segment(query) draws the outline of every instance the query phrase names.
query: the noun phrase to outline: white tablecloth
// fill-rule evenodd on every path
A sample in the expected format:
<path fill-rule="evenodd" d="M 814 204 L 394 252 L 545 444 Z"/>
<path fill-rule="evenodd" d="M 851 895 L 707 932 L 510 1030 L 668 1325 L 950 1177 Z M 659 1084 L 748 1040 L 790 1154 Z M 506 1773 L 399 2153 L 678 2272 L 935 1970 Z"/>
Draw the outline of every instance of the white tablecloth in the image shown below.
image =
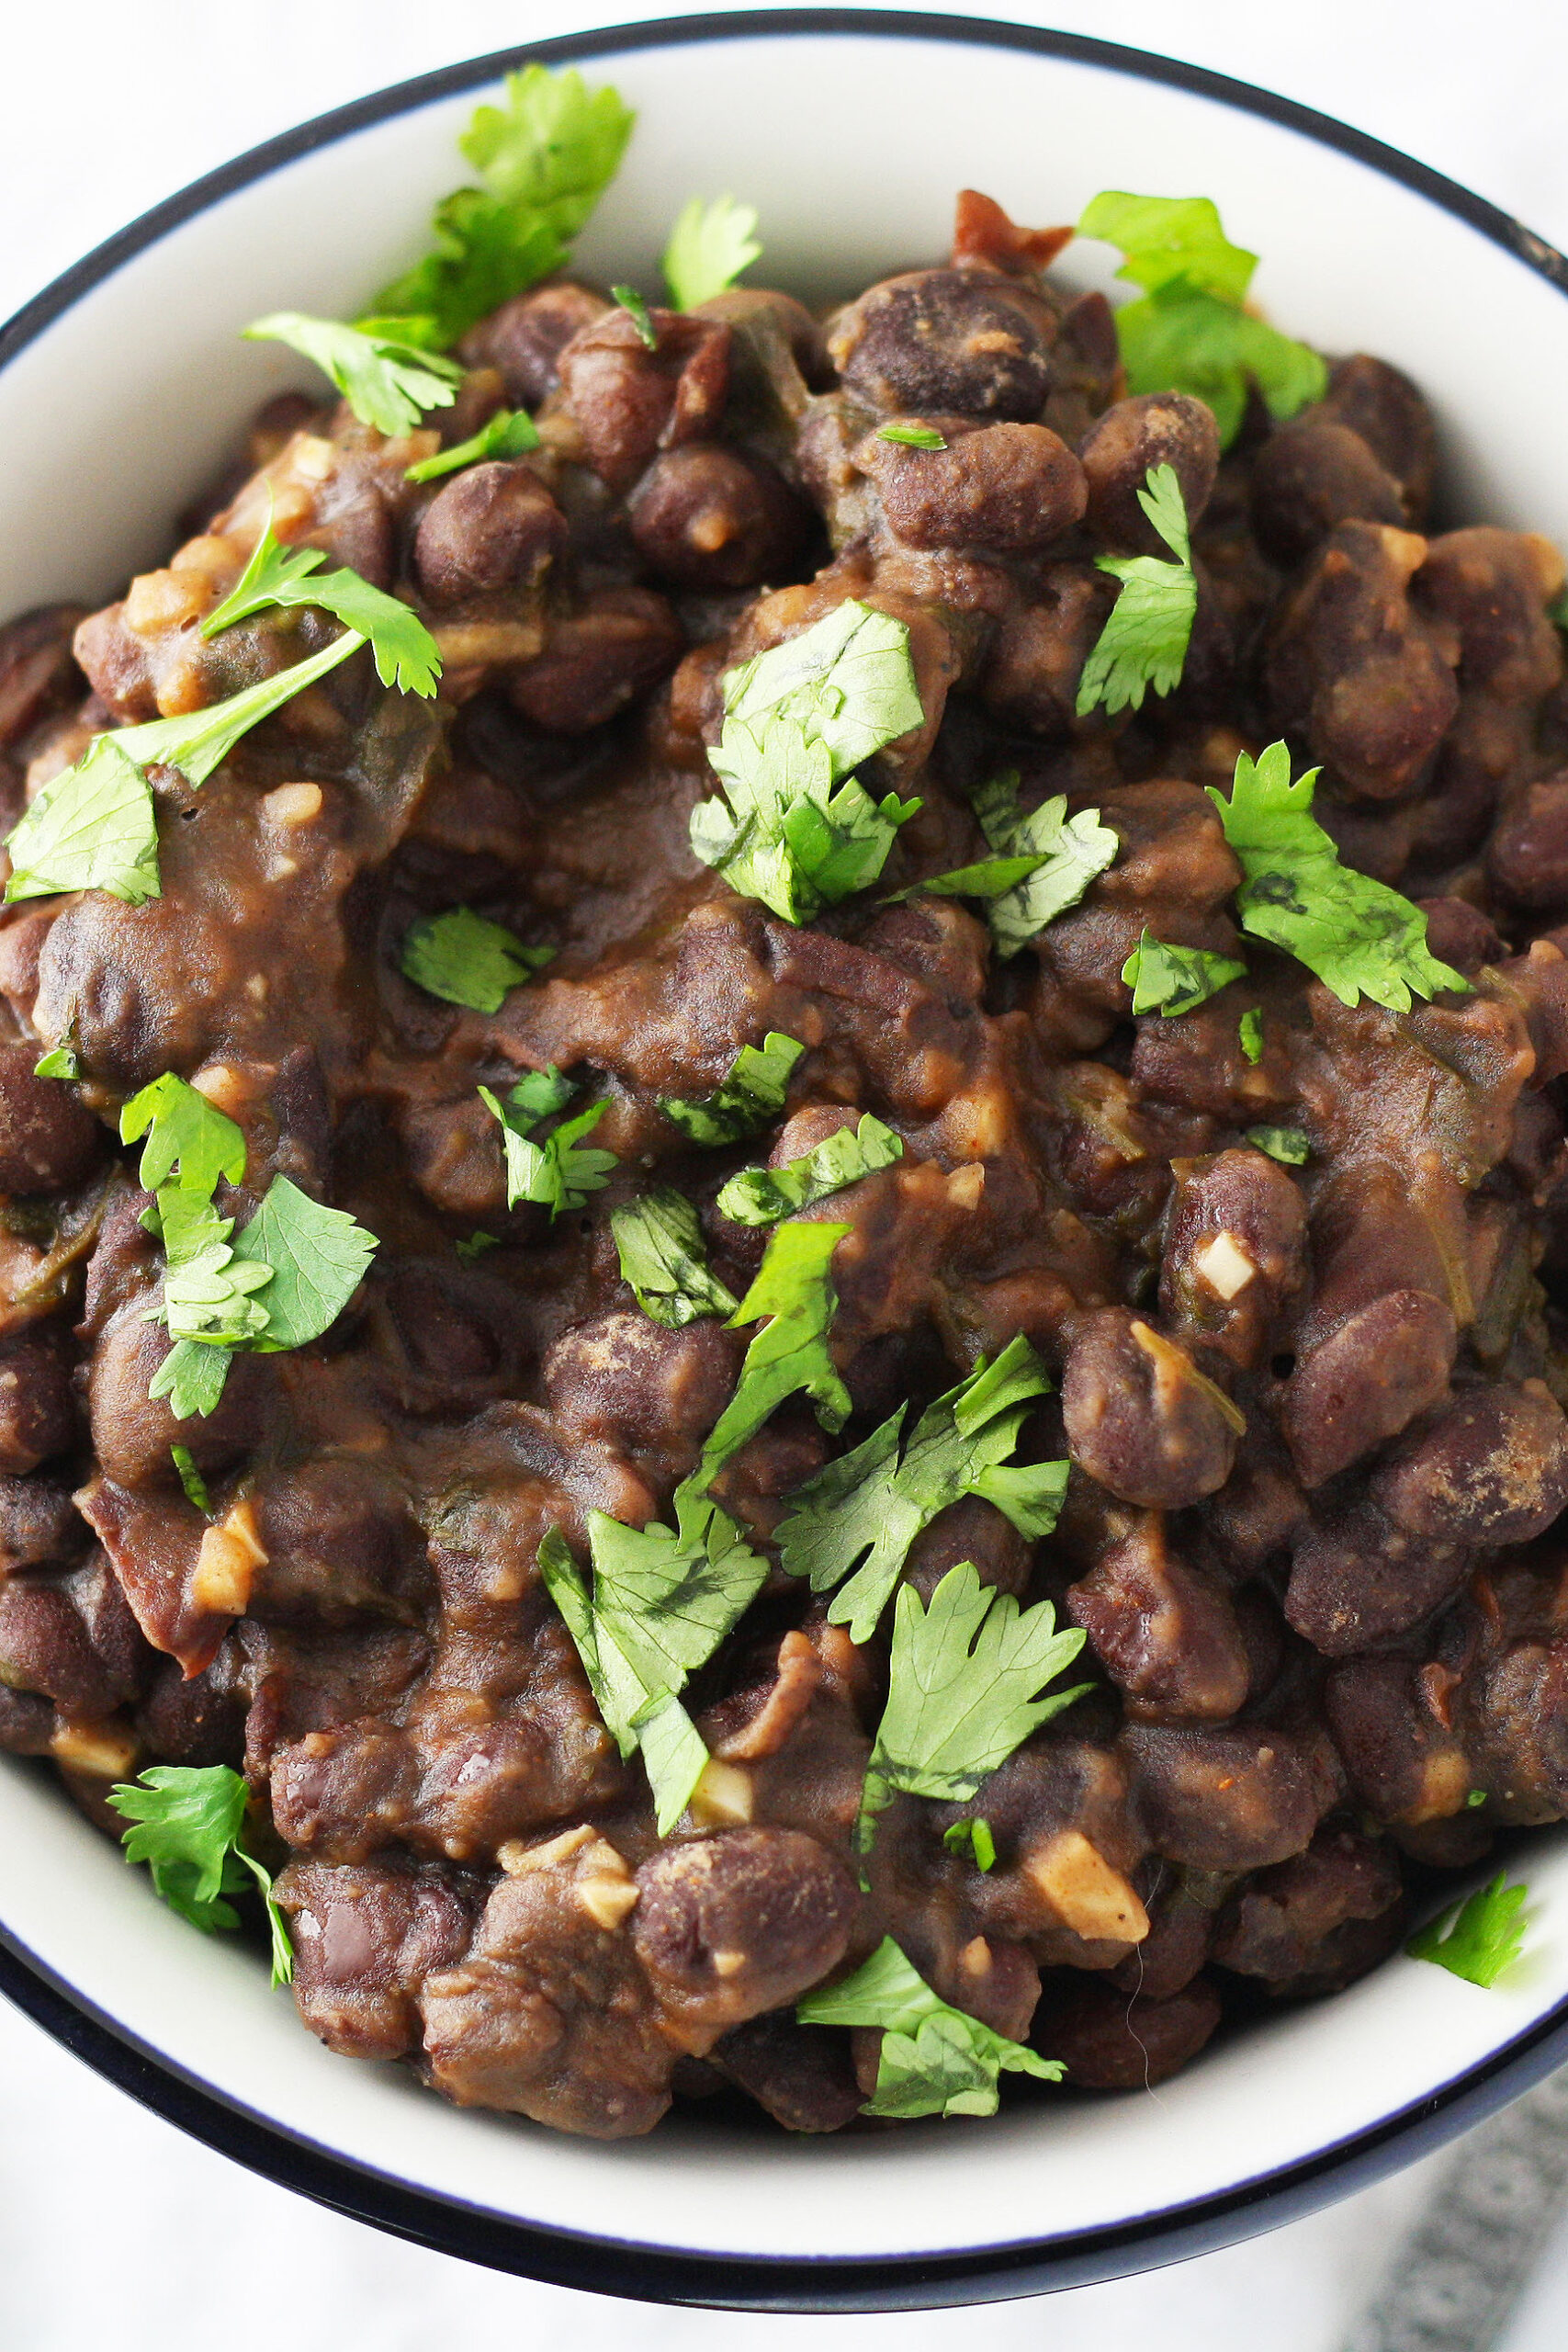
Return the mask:
<path fill-rule="evenodd" d="M 305 2204 L 207 2153 L 107 2087 L 0 2004 L 0 2342 L 7 2352 L 421 2352 L 493 2342 L 576 2352 L 934 2352 L 955 2343 L 964 2321 L 952 2312 L 860 2321 L 719 2316 L 642 2309 L 503 2278 L 410 2248 Z M 0 317 L 145 207 L 261 139 L 372 88 L 507 43 L 654 9 L 455 0 L 254 0 L 240 7 L 186 0 L 15 0 L 5 36 L 5 101 L 0 144 Z M 1568 246 L 1568 13 L 1558 0 L 1318 0 L 1297 9 L 1238 0 L 1111 0 L 1086 7 L 1021 0 L 991 10 L 1168 51 L 1288 93 L 1401 146 L 1508 208 L 1556 243 Z M 1332 2352 L 1428 2183 L 1430 2165 L 1304 2222 L 1173 2271 L 1039 2301 L 993 2307 L 983 2322 L 989 2352 Z M 1509 2335 L 1506 2352 L 1560 2352 L 1568 2335 L 1568 2231 L 1563 2232 Z"/>

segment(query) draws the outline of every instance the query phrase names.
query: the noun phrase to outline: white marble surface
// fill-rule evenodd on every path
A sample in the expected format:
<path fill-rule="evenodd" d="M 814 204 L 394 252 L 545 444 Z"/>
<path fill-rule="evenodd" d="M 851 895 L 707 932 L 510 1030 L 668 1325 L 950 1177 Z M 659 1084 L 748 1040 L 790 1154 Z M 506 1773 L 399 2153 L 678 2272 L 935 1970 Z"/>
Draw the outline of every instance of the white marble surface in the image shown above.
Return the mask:
<path fill-rule="evenodd" d="M 388 2240 L 260 2183 L 144 2114 L 0 2005 L 0 2338 L 8 2352 L 197 2352 L 218 2341 L 229 2352 L 333 2352 L 350 2340 L 382 2352 L 417 2352 L 494 2335 L 537 2348 L 630 2346 L 647 2352 L 945 2352 L 964 2323 L 953 2312 L 858 2321 L 743 2318 L 642 2309 L 499 2278 Z M 72 7 L 30 6 L 7 24 L 6 119 L 0 152 L 0 317 L 140 210 L 256 141 L 371 88 L 511 41 L 653 10 L 470 0 L 268 0 L 265 7 L 198 7 L 194 0 L 75 0 Z M 1568 145 L 1562 139 L 1568 17 L 1559 0 L 1515 0 L 1484 11 L 1466 0 L 1315 0 L 1311 11 L 1259 8 L 1253 0 L 1111 0 L 1077 6 L 1014 5 L 1010 13 L 1174 53 L 1284 91 L 1422 156 L 1568 246 Z M 992 2307 L 983 2324 L 996 2352 L 1047 2342 L 1059 2352 L 1333 2352 L 1429 2182 L 1428 2165 L 1309 2221 L 1173 2271 L 1037 2302 Z M 1568 2334 L 1568 2228 L 1564 2228 L 1509 2334 L 1504 2352 L 1559 2352 Z"/>

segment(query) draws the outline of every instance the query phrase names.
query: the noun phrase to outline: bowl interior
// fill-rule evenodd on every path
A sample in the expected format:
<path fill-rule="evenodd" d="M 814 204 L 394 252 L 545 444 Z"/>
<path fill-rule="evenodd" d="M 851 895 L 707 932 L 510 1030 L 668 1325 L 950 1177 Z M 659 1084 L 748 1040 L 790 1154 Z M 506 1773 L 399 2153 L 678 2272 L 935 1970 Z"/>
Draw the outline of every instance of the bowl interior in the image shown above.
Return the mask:
<path fill-rule="evenodd" d="M 1315 2156 L 1423 2102 L 1531 2030 L 1568 1996 L 1568 1837 L 1545 1835 L 1529 1851 L 1536 1958 L 1490 1995 L 1401 1958 L 1329 2004 L 1279 2015 L 1220 2047 L 1155 2096 L 1042 2102 L 988 2122 L 922 2126 L 864 2140 L 806 2142 L 677 2120 L 650 2141 L 604 2147 L 444 2106 L 395 2070 L 349 2064 L 315 2045 L 249 1951 L 196 1938 L 33 1770 L 0 1769 L 0 1917 L 13 1939 L 81 2002 L 174 2069 L 306 2143 L 480 2211 L 649 2246 L 781 2257 L 894 2257 L 1030 2244 L 1165 2213 Z M 1437 404 L 1450 511 L 1568 537 L 1568 476 L 1541 464 L 1556 442 L 1558 388 L 1568 377 L 1568 300 L 1465 221 L 1348 155 L 1215 100 L 1078 62 L 937 40 L 814 32 L 632 51 L 585 69 L 615 83 L 641 112 L 627 164 L 579 251 L 585 270 L 652 287 L 665 230 L 686 196 L 727 189 L 758 203 L 768 254 L 755 277 L 822 299 L 945 251 L 954 189 L 976 184 L 1031 223 L 1072 219 L 1102 186 L 1214 196 L 1233 236 L 1264 254 L 1256 292 L 1283 323 L 1331 350 L 1368 347 L 1408 368 Z M 473 93 L 428 104 L 310 153 L 194 216 L 86 293 L 1 372 L 0 615 L 54 598 L 102 596 L 167 547 L 172 517 L 218 467 L 251 408 L 301 371 L 287 352 L 236 340 L 244 322 L 275 307 L 349 315 L 420 245 L 430 204 L 461 175 L 453 143 Z M 1106 282 L 1111 257 L 1088 245 L 1068 257 L 1082 283 Z"/>

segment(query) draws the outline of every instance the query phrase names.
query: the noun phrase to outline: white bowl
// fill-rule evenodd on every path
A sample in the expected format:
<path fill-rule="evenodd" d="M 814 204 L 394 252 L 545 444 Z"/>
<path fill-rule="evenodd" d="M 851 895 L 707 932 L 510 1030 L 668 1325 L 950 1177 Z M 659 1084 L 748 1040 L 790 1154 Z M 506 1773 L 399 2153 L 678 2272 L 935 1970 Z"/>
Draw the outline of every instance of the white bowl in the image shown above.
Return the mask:
<path fill-rule="evenodd" d="M 91 2064 L 208 2143 L 331 2205 L 449 2251 L 560 2283 L 628 2295 L 784 2310 L 853 2310 L 966 2301 L 1089 2281 L 1216 2246 L 1302 2213 L 1413 2159 L 1524 2088 L 1568 2054 L 1568 1836 L 1529 1841 L 1533 1959 L 1491 1994 L 1400 1957 L 1333 2001 L 1288 2012 L 1228 2038 L 1156 2096 L 1045 2099 L 998 2118 L 821 2142 L 672 2119 L 652 2139 L 605 2147 L 444 2104 L 399 2071 L 332 2057 L 306 2033 L 250 1950 L 194 1936 L 38 1771 L 6 1758 L 0 1776 L 0 1985 Z M 1027 222 L 1070 220 L 1101 186 L 1213 195 L 1235 237 L 1264 254 L 1257 291 L 1288 327 L 1329 349 L 1371 348 L 1410 370 L 1436 404 L 1452 512 L 1568 536 L 1568 473 L 1555 462 L 1568 358 L 1568 263 L 1488 205 L 1353 131 L 1217 76 L 1078 39 L 980 23 L 817 11 L 793 17 L 699 18 L 547 43 L 533 54 L 599 64 L 641 113 L 627 164 L 581 248 L 588 271 L 651 282 L 662 230 L 687 194 L 728 188 L 758 203 L 768 243 L 765 279 L 826 297 L 945 250 L 955 188 L 978 184 Z M 241 419 L 295 370 L 288 355 L 236 339 L 245 321 L 277 307 L 347 315 L 419 245 L 431 202 L 459 175 L 454 142 L 480 89 L 522 53 L 460 66 L 352 106 L 256 151 L 149 215 L 41 295 L 0 337 L 0 445 L 8 452 L 0 533 L 0 615 L 52 598 L 103 595 L 164 548 L 174 514 L 229 450 Z M 1087 282 L 1098 266 L 1092 246 L 1067 256 Z"/>

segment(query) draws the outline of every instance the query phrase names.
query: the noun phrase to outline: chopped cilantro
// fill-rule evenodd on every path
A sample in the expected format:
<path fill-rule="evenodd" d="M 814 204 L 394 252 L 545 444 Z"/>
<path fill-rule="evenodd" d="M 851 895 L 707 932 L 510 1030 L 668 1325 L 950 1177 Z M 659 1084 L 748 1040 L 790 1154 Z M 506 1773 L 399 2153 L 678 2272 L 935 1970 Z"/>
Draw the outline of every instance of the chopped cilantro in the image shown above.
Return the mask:
<path fill-rule="evenodd" d="M 400 337 L 395 332 L 366 331 L 342 322 L 283 311 L 257 320 L 242 331 L 247 340 L 279 340 L 309 359 L 328 376 L 360 422 L 391 437 L 412 431 L 428 410 L 451 406 L 464 373 L 457 363 Z M 401 322 L 389 321 L 384 323 L 389 331 Z"/>
<path fill-rule="evenodd" d="M 877 437 L 890 443 L 928 450 L 938 451 L 946 449 L 948 446 L 942 435 L 933 427 L 895 422 L 878 427 Z"/>
<path fill-rule="evenodd" d="M 610 1220 L 623 1279 L 632 1287 L 639 1306 L 653 1320 L 668 1328 L 680 1329 L 706 1315 L 728 1316 L 738 1301 L 707 1267 L 700 1221 L 695 1205 L 673 1187 L 660 1187 L 612 1211 Z"/>
<path fill-rule="evenodd" d="M 381 684 L 426 697 L 434 696 L 443 664 L 434 640 L 411 606 L 345 568 L 321 573 L 325 553 L 317 548 L 280 547 L 268 519 L 235 587 L 202 622 L 200 634 L 207 639 L 265 609 L 312 606 L 326 611 L 369 643 Z"/>
<path fill-rule="evenodd" d="M 429 482 L 483 460 L 516 458 L 539 446 L 539 435 L 533 421 L 525 411 L 498 410 L 476 434 L 405 469 L 405 479 L 419 483 Z"/>
<path fill-rule="evenodd" d="M 1231 794 L 1207 787 L 1245 877 L 1235 903 L 1243 929 L 1302 960 L 1348 1007 L 1364 996 L 1393 1012 L 1408 1012 L 1413 995 L 1428 999 L 1442 989 L 1471 992 L 1466 978 L 1428 953 L 1426 915 L 1392 888 L 1341 864 L 1337 848 L 1311 812 L 1317 768 L 1292 782 L 1289 749 L 1278 741 L 1254 760 L 1245 752 L 1238 755 Z"/>
<path fill-rule="evenodd" d="M 552 1530 L 539 1548 L 539 1571 L 570 1633 L 605 1724 L 624 1758 L 640 1747 L 657 1803 L 659 1834 L 667 1836 L 683 1814 L 708 1753 L 677 1698 L 689 1675 L 706 1661 L 765 1583 L 769 1564 L 746 1544 L 737 1525 L 712 1500 L 693 1493 L 689 1482 L 676 1493 L 677 1524 L 629 1528 L 596 1510 L 587 1515 L 593 1578 L 592 1589 L 558 1531 Z"/>
<path fill-rule="evenodd" d="M 159 1192 L 177 1169 L 180 1189 L 209 1198 L 220 1179 L 238 1184 L 245 1173 L 246 1150 L 243 1130 L 196 1089 L 170 1070 L 144 1087 L 121 1107 L 119 1133 L 122 1142 L 132 1143 L 147 1136 L 139 1168 L 139 1181 L 147 1191 Z"/>
<path fill-rule="evenodd" d="M 902 1159 L 904 1148 L 901 1138 L 871 1114 L 863 1114 L 856 1126 L 841 1128 L 806 1153 L 779 1169 L 751 1168 L 730 1178 L 716 1197 L 719 1213 L 735 1222 L 756 1227 L 773 1223 Z"/>
<path fill-rule="evenodd" d="M 863 2113 L 902 2120 L 929 2115 L 988 2115 L 997 2111 L 1000 2072 L 1023 2072 L 1047 2081 L 1060 2081 L 1065 2071 L 1062 2062 L 1046 2060 L 942 2000 L 917 1973 L 896 1941 L 888 1936 L 859 1970 L 840 1984 L 813 1991 L 797 2003 L 795 2015 L 802 2023 L 883 2029 L 875 2090 Z"/>
<path fill-rule="evenodd" d="M 1096 567 L 1118 578 L 1122 584 L 1116 602 L 1085 664 L 1077 695 L 1076 710 L 1081 718 L 1101 704 L 1110 714 L 1141 707 L 1147 688 L 1166 696 L 1179 684 L 1196 612 L 1197 588 L 1191 563 L 1188 520 L 1178 475 L 1170 464 L 1151 467 L 1137 499 L 1150 524 L 1176 556 L 1173 563 L 1148 557 L 1098 556 Z"/>
<path fill-rule="evenodd" d="M 836 1590 L 827 1614 L 830 1623 L 846 1624 L 857 1644 L 872 1638 L 912 1543 L 941 1511 L 970 1494 L 986 1497 L 1028 1538 L 1035 1541 L 1054 1529 L 1067 1483 L 1066 1461 L 1006 1468 L 1033 1403 L 1052 1384 L 1029 1341 L 1020 1335 L 987 1366 L 983 1364 L 931 1404 L 921 1416 L 899 1457 L 904 1405 L 857 1447 L 828 1464 L 796 1490 L 776 1536 L 782 1565 L 793 1575 L 808 1577 L 814 1592 Z"/>
<path fill-rule="evenodd" d="M 477 1229 L 469 1237 L 457 1238 L 454 1245 L 456 1253 L 462 1264 L 470 1265 L 491 1250 L 500 1246 L 499 1238 L 481 1229 Z"/>
<path fill-rule="evenodd" d="M 630 317 L 639 339 L 648 349 L 657 350 L 659 334 L 646 301 L 637 290 L 628 284 L 621 283 L 612 287 L 611 291 L 616 302 Z"/>
<path fill-rule="evenodd" d="M 1078 233 L 1119 246 L 1126 258 L 1118 275 L 1145 288 L 1143 296 L 1117 311 L 1115 322 L 1130 393 L 1178 390 L 1202 399 L 1214 412 L 1223 447 L 1233 441 L 1244 416 L 1249 382 L 1255 382 L 1273 415 L 1281 421 L 1325 394 L 1327 372 L 1319 356 L 1243 309 L 1258 257 L 1226 239 L 1215 206 L 1207 198 L 1175 199 L 1105 191 L 1093 199 L 1078 222 Z"/>
<path fill-rule="evenodd" d="M 664 1114 L 694 1144 L 715 1148 L 741 1140 L 777 1116 L 784 1108 L 790 1076 L 806 1047 L 784 1033 L 769 1032 L 761 1047 L 741 1046 L 725 1078 L 713 1093 L 703 1099 L 663 1098 L 660 1105 Z"/>
<path fill-rule="evenodd" d="M 563 266 L 576 239 L 618 168 L 636 118 L 610 86 L 590 87 L 573 68 L 557 73 L 534 63 L 506 75 L 503 106 L 480 105 L 457 143 L 482 184 L 455 190 L 434 208 L 432 253 L 379 292 L 374 310 L 387 321 L 429 334 L 438 347 L 449 345 L 499 305 Z"/>
<path fill-rule="evenodd" d="M 171 1456 L 187 1500 L 205 1516 L 211 1517 L 209 1495 L 203 1476 L 188 1449 L 175 1442 L 170 1449 Z"/>
<path fill-rule="evenodd" d="M 1461 1904 L 1450 1905 L 1416 1932 L 1404 1948 L 1411 1957 L 1434 1963 L 1479 1986 L 1489 1989 L 1500 1974 L 1521 1957 L 1527 1930 L 1522 1916 L 1529 1891 L 1523 1883 L 1506 1885 L 1505 1872 Z"/>
<path fill-rule="evenodd" d="M 13 868 L 5 892 L 6 903 L 70 890 L 97 888 L 134 907 L 161 895 L 153 796 L 141 771 L 110 735 L 96 738 L 81 760 L 41 788 L 6 843 Z"/>
<path fill-rule="evenodd" d="M 531 1074 L 513 1087 L 504 1106 L 488 1087 L 479 1086 L 479 1095 L 501 1125 L 509 1209 L 526 1202 L 548 1207 L 552 1222 L 562 1211 L 581 1209 L 589 1193 L 603 1189 L 618 1160 L 615 1152 L 581 1146 L 581 1138 L 594 1128 L 609 1106 L 607 1098 L 594 1102 L 540 1139 L 532 1130 L 577 1091 L 553 1072 Z"/>
<path fill-rule="evenodd" d="M 1273 1125 L 1261 1125 L 1246 1130 L 1244 1140 L 1280 1163 L 1290 1165 L 1303 1165 L 1311 1156 L 1310 1139 L 1302 1130 Z"/>
<path fill-rule="evenodd" d="M 954 1855 L 968 1854 L 981 1872 L 987 1872 L 996 1865 L 997 1850 L 990 1825 L 984 1817 L 964 1817 L 950 1825 L 942 1837 L 944 1849 Z"/>
<path fill-rule="evenodd" d="M 167 1261 L 161 1301 L 146 1312 L 147 1318 L 165 1323 L 172 1340 L 229 1348 L 254 1341 L 268 1326 L 267 1307 L 254 1295 L 270 1283 L 272 1268 L 254 1260 L 242 1261 L 231 1241 L 233 1220 L 220 1215 L 209 1198 L 180 1186 L 168 1186 L 157 1195 L 156 1215 Z"/>
<path fill-rule="evenodd" d="M 678 216 L 662 256 L 662 269 L 672 307 L 678 311 L 689 311 L 729 288 L 761 254 L 762 248 L 756 236 L 758 216 L 755 209 L 723 194 L 705 204 L 700 198 L 692 198 Z"/>
<path fill-rule="evenodd" d="M 1138 944 L 1122 967 L 1122 979 L 1134 989 L 1133 1013 L 1136 1016 L 1156 1012 L 1170 1019 L 1189 1012 L 1247 973 L 1245 962 L 1209 951 L 1166 943 L 1151 937 L 1145 926 Z"/>
<path fill-rule="evenodd" d="M 788 1397 L 803 1392 L 811 1401 L 822 1426 L 836 1431 L 849 1416 L 852 1401 L 828 1350 L 827 1336 L 838 1303 L 829 1274 L 833 1248 L 852 1228 L 841 1224 L 805 1221 L 782 1224 L 771 1234 L 759 1272 L 729 1322 L 737 1328 L 768 1317 L 749 1345 L 735 1394 L 711 1431 L 691 1485 L 703 1494 L 721 1469 Z"/>
<path fill-rule="evenodd" d="M 1066 796 L 1055 796 L 1026 814 L 1020 812 L 1018 772 L 1009 770 L 987 781 L 972 796 L 976 816 L 988 845 L 1006 858 L 1030 857 L 1037 861 L 1032 873 L 988 902 L 987 919 L 998 952 L 1010 958 L 1059 915 L 1079 902 L 1092 880 L 1113 863 L 1120 846 L 1118 835 L 1101 822 L 1098 809 L 1085 809 L 1067 820 Z"/>
<path fill-rule="evenodd" d="M 34 1075 L 68 1081 L 76 1080 L 80 1074 L 79 1057 L 75 1049 L 68 1045 L 62 1045 L 44 1053 L 34 1066 Z"/>
<path fill-rule="evenodd" d="M 167 1396 L 174 1417 L 179 1419 L 209 1416 L 221 1399 L 231 1359 L 230 1351 L 220 1346 L 183 1339 L 173 1346 L 150 1380 L 148 1394 L 153 1399 Z"/>
<path fill-rule="evenodd" d="M 289 1983 L 294 1967 L 287 1921 L 274 1897 L 272 1875 L 243 1843 L 247 1792 L 244 1779 L 226 1766 L 193 1767 L 157 1765 L 147 1768 L 134 1782 L 116 1784 L 106 1802 L 131 1825 L 120 1834 L 128 1860 L 148 1862 L 155 1891 L 175 1912 L 206 1933 L 239 1927 L 239 1917 L 227 1898 L 254 1885 L 263 1897 L 270 1925 L 273 1984 Z"/>
<path fill-rule="evenodd" d="M 921 805 L 891 793 L 875 801 L 851 771 L 924 721 L 904 623 L 851 598 L 796 638 L 762 653 L 728 674 L 723 684 L 726 717 L 719 743 L 709 755 L 728 797 L 705 800 L 692 812 L 691 837 L 694 853 L 741 894 L 761 900 L 784 920 L 798 923 L 873 882 L 880 873 L 897 831 Z"/>
<path fill-rule="evenodd" d="M 1257 1066 L 1261 1060 L 1264 1049 L 1262 1016 L 1259 1008 L 1252 1007 L 1241 1015 L 1238 1024 L 1238 1037 L 1243 1057 L 1250 1065 Z"/>
<path fill-rule="evenodd" d="M 1472 1789 L 1466 1794 L 1466 1809 L 1476 1809 L 1485 1804 L 1488 1800 L 1486 1791 L 1480 1789 Z"/>
<path fill-rule="evenodd" d="M 378 1242 L 348 1214 L 319 1203 L 284 1176 L 275 1176 L 255 1215 L 240 1232 L 234 1244 L 237 1259 L 266 1267 L 272 1275 L 265 1293 L 266 1325 L 254 1345 L 263 1353 L 298 1349 L 322 1336 L 347 1305 L 361 1282 Z"/>
<path fill-rule="evenodd" d="M 407 979 L 442 1000 L 489 1014 L 499 1011 L 510 989 L 527 981 L 554 958 L 554 949 L 524 944 L 511 931 L 462 907 L 416 920 L 405 933 L 400 952 L 400 968 Z"/>
<path fill-rule="evenodd" d="M 914 1588 L 905 1584 L 898 1592 L 890 1655 L 887 1700 L 867 1767 L 856 1840 L 863 1852 L 871 1845 L 876 1816 L 895 1792 L 948 1801 L 966 1801 L 1034 1730 L 1084 1694 L 1086 1683 L 1042 1697 L 1042 1690 L 1077 1657 L 1087 1637 L 1077 1628 L 1057 1632 L 1054 1608 L 1048 1599 L 1022 1611 L 1014 1597 L 981 1584 L 975 1565 L 964 1561 L 943 1575 L 926 1608 Z"/>
<path fill-rule="evenodd" d="M 882 903 L 896 904 L 921 895 L 940 895 L 990 899 L 1012 893 L 1048 862 L 1048 853 L 979 860 L 964 867 L 946 870 L 893 893 Z"/>

